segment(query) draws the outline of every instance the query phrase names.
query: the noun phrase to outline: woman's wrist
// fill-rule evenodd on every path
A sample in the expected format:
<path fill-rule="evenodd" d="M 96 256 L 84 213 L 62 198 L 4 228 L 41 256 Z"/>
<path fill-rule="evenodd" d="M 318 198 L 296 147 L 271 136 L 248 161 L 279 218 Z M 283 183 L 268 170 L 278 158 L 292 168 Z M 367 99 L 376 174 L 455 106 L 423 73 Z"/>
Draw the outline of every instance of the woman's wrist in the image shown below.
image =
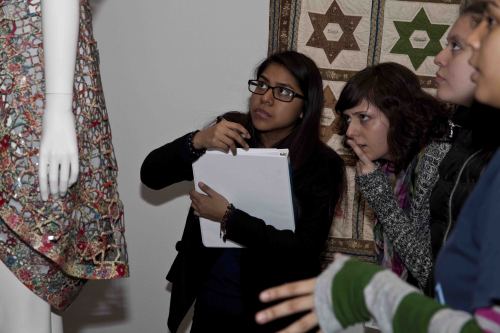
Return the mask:
<path fill-rule="evenodd" d="M 197 148 L 197 146 L 194 141 L 195 140 L 195 136 L 200 132 L 197 130 L 193 132 L 188 136 L 188 141 L 187 141 L 190 153 L 194 156 L 197 157 L 201 157 L 206 151 L 206 149 L 202 148 Z"/>
<path fill-rule="evenodd" d="M 227 229 L 229 221 L 236 209 L 233 204 L 229 203 L 227 206 L 226 210 L 220 222 L 220 237 L 222 237 L 223 241 L 226 242 L 227 238 Z"/>
<path fill-rule="evenodd" d="M 202 131 L 198 130 L 196 131 L 195 131 L 192 137 L 192 145 L 194 149 L 198 150 L 202 150 L 206 148 L 206 147 L 203 146 L 200 139 L 201 132 Z"/>

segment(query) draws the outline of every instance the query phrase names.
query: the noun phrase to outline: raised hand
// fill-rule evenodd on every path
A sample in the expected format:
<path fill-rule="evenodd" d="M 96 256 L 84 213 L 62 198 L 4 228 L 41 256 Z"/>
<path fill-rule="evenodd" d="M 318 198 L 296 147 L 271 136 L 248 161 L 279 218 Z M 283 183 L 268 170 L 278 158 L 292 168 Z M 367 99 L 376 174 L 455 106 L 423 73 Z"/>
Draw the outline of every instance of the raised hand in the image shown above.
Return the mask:
<path fill-rule="evenodd" d="M 356 168 L 358 172 L 358 174 L 364 175 L 373 172 L 377 167 L 368 157 L 364 152 L 352 139 L 348 139 L 347 142 L 359 159 L 357 163 Z"/>
<path fill-rule="evenodd" d="M 217 222 L 221 222 L 229 204 L 228 200 L 205 184 L 199 181 L 198 186 L 205 193 L 200 193 L 194 190 L 190 191 L 189 195 L 192 202 L 191 205 L 198 216 L 212 220 Z"/>
<path fill-rule="evenodd" d="M 288 300 L 261 311 L 256 314 L 256 321 L 261 324 L 264 324 L 271 321 L 300 312 L 308 311 L 305 315 L 283 330 L 277 333 L 294 333 L 307 332 L 318 325 L 318 319 L 314 307 L 314 292 L 316 284 L 316 278 L 311 279 L 289 283 L 276 287 L 265 290 L 259 295 L 262 302 L 269 302 L 289 298 Z"/>
<path fill-rule="evenodd" d="M 249 132 L 240 124 L 222 119 L 221 121 L 196 133 L 193 139 L 193 146 L 197 149 L 218 149 L 227 153 L 229 150 L 234 154 L 236 154 L 236 146 L 238 144 L 245 149 L 250 148 L 245 140 L 250 138 Z"/>

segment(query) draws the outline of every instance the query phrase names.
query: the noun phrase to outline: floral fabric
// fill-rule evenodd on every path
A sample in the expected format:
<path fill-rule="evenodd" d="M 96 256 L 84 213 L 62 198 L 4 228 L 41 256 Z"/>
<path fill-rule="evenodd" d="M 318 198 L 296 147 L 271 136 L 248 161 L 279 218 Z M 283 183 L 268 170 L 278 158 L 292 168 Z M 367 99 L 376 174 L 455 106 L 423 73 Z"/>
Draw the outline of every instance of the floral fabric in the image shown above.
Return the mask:
<path fill-rule="evenodd" d="M 51 198 L 47 203 L 40 199 L 37 171 L 44 102 L 44 79 L 40 0 L 0 0 L 0 175 L 0 258 L 24 284 L 57 308 L 65 308 L 77 294 L 85 279 L 112 279 L 128 276 L 126 244 L 124 237 L 123 207 L 118 195 L 116 182 L 117 168 L 111 138 L 111 133 L 100 80 L 98 51 L 93 37 L 91 12 L 88 0 L 81 0 L 80 17 L 80 26 L 75 74 L 73 110 L 75 116 L 80 166 L 78 181 L 63 198 Z"/>

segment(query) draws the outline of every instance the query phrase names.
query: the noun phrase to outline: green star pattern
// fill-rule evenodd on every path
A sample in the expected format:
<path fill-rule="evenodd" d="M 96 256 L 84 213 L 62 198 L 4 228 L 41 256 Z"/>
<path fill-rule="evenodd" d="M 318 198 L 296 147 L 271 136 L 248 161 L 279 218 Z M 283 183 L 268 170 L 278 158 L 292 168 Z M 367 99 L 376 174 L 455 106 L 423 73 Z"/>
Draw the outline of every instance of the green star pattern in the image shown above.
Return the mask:
<path fill-rule="evenodd" d="M 394 21 L 394 24 L 400 36 L 399 40 L 391 50 L 391 53 L 408 55 L 416 71 L 426 58 L 428 56 L 434 56 L 442 50 L 440 40 L 448 28 L 448 25 L 432 24 L 429 20 L 423 7 L 421 9 L 411 22 L 398 21 Z M 410 37 L 415 30 L 421 30 L 426 31 L 430 39 L 426 47 L 422 49 L 413 47 L 410 41 Z"/>

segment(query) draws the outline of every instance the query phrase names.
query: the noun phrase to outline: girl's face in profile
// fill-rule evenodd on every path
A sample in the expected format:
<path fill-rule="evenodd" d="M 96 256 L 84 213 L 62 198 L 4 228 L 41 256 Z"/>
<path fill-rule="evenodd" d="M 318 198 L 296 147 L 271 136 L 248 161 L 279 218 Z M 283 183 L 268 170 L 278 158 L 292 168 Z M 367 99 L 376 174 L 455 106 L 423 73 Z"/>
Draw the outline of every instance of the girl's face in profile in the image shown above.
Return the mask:
<path fill-rule="evenodd" d="M 381 159 L 391 160 L 388 142 L 387 138 L 390 126 L 389 120 L 385 114 L 376 107 L 363 100 L 360 104 L 343 112 L 347 126 L 346 136 L 357 144 L 371 161 L 375 161 Z"/>
<path fill-rule="evenodd" d="M 252 94 L 250 98 L 250 114 L 252 122 L 255 128 L 263 134 L 270 134 L 274 137 L 282 139 L 291 133 L 297 122 L 303 115 L 304 100 L 296 97 L 289 102 L 284 102 L 274 98 L 272 89 L 268 89 L 264 95 Z M 292 74 L 284 66 L 271 62 L 257 79 L 263 82 L 269 86 L 287 88 L 300 95 L 304 95 L 300 88 L 298 83 Z"/>
<path fill-rule="evenodd" d="M 477 69 L 477 72 L 472 75 L 472 80 L 476 82 L 477 86 L 475 93 L 476 100 L 500 109 L 500 71 L 499 67 L 500 63 L 500 0 L 490 0 L 488 7 L 483 19 L 476 29 L 472 32 L 467 41 L 473 50 L 473 54 L 470 60 L 471 65 Z"/>
<path fill-rule="evenodd" d="M 436 74 L 437 92 L 437 97 L 443 101 L 466 106 L 471 106 L 474 96 L 475 84 L 471 81 L 471 75 L 476 71 L 468 62 L 472 54 L 472 49 L 467 45 L 466 40 L 473 30 L 473 19 L 471 15 L 464 15 L 457 20 L 450 30 L 447 39 L 447 46 L 436 56 L 434 62 L 440 67 Z"/>

